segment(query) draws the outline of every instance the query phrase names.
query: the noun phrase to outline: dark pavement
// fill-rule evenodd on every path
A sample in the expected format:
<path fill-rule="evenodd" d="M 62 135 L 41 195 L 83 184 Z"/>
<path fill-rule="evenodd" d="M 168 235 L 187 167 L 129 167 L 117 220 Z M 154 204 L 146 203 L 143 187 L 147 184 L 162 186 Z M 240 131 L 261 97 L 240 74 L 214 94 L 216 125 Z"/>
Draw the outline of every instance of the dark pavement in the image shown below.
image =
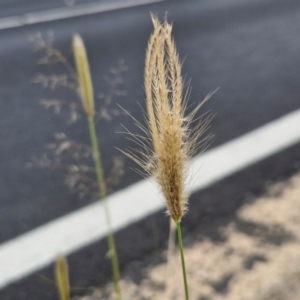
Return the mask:
<path fill-rule="evenodd" d="M 221 87 L 209 102 L 202 108 L 202 113 L 209 110 L 217 113 L 210 130 L 215 136 L 211 149 L 300 107 L 300 38 L 300 4 L 298 0 L 243 1 L 237 0 L 210 1 L 172 1 L 64 20 L 0 31 L 0 138 L 0 172 L 0 242 L 8 240 L 60 216 L 84 206 L 88 203 L 70 195 L 62 183 L 42 170 L 25 169 L 25 165 L 33 156 L 43 154 L 44 144 L 53 142 L 53 132 L 66 132 L 81 141 L 88 141 L 86 122 L 83 117 L 75 126 L 66 126 L 64 115 L 56 115 L 42 108 L 37 102 L 41 99 L 53 97 L 50 91 L 31 83 L 36 74 L 45 70 L 36 64 L 38 58 L 27 38 L 28 33 L 53 31 L 56 39 L 55 45 L 69 53 L 72 35 L 76 32 L 81 34 L 86 43 L 96 94 L 106 88 L 103 79 L 109 68 L 115 65 L 120 58 L 124 59 L 128 69 L 125 75 L 124 88 L 127 92 L 127 96 L 115 100 L 138 119 L 143 120 L 137 102 L 144 106 L 143 71 L 145 50 L 152 27 L 149 12 L 157 13 L 161 18 L 168 12 L 168 19 L 174 23 L 174 37 L 181 57 L 184 61 L 183 73 L 191 82 L 192 89 L 189 103 L 198 103 L 207 93 Z M 262 181 L 281 178 L 295 171 L 295 161 L 300 159 L 299 151 L 295 149 L 277 156 L 262 170 L 256 171 L 259 175 L 252 177 L 253 185 L 240 183 L 239 193 L 262 191 Z M 130 145 L 125 136 L 116 133 L 122 130 L 120 123 L 133 130 L 132 119 L 122 116 L 101 124 L 99 134 L 105 170 L 110 170 L 112 156 L 119 154 L 114 147 L 124 148 Z M 0 292 L 0 298 L 8 300 L 20 299 L 55 299 L 36 291 L 13 295 L 24 288 L 20 285 Z M 133 164 L 126 159 L 125 175 L 116 189 L 120 189 L 140 179 L 130 168 Z M 125 243 L 121 247 L 125 254 L 121 260 L 123 266 L 138 250 L 129 254 Z M 222 204 L 211 218 L 217 218 L 229 212 Z M 96 256 L 97 250 L 87 250 L 83 257 Z M 69 96 L 58 90 L 56 96 L 62 99 Z M 143 252 L 149 251 L 151 243 L 144 243 Z M 229 205 L 231 213 L 242 203 Z M 95 278 L 92 269 L 90 274 L 84 273 L 85 278 Z M 77 283 L 91 284 L 88 280 L 83 282 L 78 279 Z M 219 194 L 225 188 L 218 187 Z M 276 171 L 273 164 L 276 157 Z M 81 261 L 77 260 L 78 269 Z M 218 200 L 211 201 L 217 204 Z"/>

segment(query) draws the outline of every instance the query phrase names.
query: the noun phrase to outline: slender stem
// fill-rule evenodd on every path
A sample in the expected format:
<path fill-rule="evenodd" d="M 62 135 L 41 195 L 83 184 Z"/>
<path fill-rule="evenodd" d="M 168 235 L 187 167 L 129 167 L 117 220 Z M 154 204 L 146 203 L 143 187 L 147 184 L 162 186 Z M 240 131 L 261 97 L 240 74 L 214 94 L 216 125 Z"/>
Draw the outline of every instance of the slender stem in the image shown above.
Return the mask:
<path fill-rule="evenodd" d="M 182 237 L 180 221 L 176 223 L 177 227 L 178 239 L 180 251 L 181 258 L 182 270 L 184 282 L 185 294 L 185 299 L 188 300 L 189 300 L 188 286 L 187 281 L 186 268 L 185 266 L 184 251 Z"/>
<path fill-rule="evenodd" d="M 93 117 L 88 117 L 89 130 L 92 148 L 92 153 L 95 166 L 97 181 L 99 189 L 100 199 L 105 199 L 107 195 L 106 187 L 101 163 L 101 156 L 98 145 L 98 141 L 96 133 L 95 125 Z"/>
<path fill-rule="evenodd" d="M 108 234 L 107 239 L 109 250 L 109 255 L 111 262 L 112 270 L 113 274 L 114 286 L 115 292 L 118 300 L 122 299 L 120 286 L 119 285 L 119 277 L 120 279 L 119 270 L 119 266 L 114 237 L 111 225 L 108 206 L 106 198 L 107 194 L 105 181 L 104 179 L 103 170 L 101 162 L 101 156 L 98 145 L 98 141 L 96 133 L 94 118 L 92 117 L 88 117 L 89 130 L 92 148 L 92 154 L 95 166 L 98 187 L 99 189 L 99 195 L 103 202 L 108 230 Z"/>

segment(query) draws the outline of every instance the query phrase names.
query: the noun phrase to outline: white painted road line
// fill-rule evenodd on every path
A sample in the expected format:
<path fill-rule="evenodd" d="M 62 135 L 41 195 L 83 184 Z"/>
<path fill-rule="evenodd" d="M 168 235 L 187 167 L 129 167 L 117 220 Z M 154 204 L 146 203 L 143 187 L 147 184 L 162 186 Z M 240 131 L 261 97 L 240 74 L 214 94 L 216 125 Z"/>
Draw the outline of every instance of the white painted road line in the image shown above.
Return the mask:
<path fill-rule="evenodd" d="M 0 245 L 0 288 L 20 279 L 50 264 L 58 253 L 69 254 L 104 237 L 106 233 L 106 229 L 103 206 L 98 202 L 60 218 Z M 300 142 L 300 109 L 299 109 L 240 137 L 224 144 L 194 159 L 193 172 L 191 176 L 194 182 L 190 189 L 192 193 L 208 186 L 215 182 L 267 157 Z M 115 231 L 125 227 L 134 222 L 142 219 L 146 216 L 164 208 L 164 203 L 161 197 L 156 194 L 152 179 L 146 179 L 112 195 L 108 198 L 109 208 L 111 213 L 113 230 Z"/>
<path fill-rule="evenodd" d="M 248 166 L 253 164 L 300 142 L 300 114 L 300 109 L 297 110 L 267 124 L 240 137 L 230 141 L 196 158 L 193 163 L 193 170 L 201 170 L 196 173 L 196 179 L 191 188 L 192 192 L 204 188 L 217 181 L 241 170 Z"/>
<path fill-rule="evenodd" d="M 50 9 L 43 11 L 27 13 L 22 14 L 14 16 L 6 17 L 0 19 L 0 30 L 24 26 L 33 24 L 46 22 L 64 19 L 81 16 L 104 12 L 113 10 L 138 6 L 159 2 L 166 1 L 164 0 L 124 0 L 114 1 L 100 1 L 83 4 L 79 4 L 72 7 L 65 7 Z"/>

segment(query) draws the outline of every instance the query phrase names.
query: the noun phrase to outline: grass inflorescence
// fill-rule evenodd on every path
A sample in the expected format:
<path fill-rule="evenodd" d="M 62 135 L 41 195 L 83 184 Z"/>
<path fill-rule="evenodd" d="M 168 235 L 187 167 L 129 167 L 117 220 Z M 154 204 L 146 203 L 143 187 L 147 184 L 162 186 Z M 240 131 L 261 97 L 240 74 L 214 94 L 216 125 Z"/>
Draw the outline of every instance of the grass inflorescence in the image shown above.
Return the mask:
<path fill-rule="evenodd" d="M 187 97 L 184 91 L 184 82 L 181 73 L 181 63 L 174 42 L 171 35 L 172 25 L 165 21 L 161 23 L 156 17 L 152 15 L 154 30 L 149 39 L 145 63 L 144 83 L 146 95 L 146 127 L 136 121 L 137 126 L 144 132 L 145 136 L 130 134 L 141 148 L 125 153 L 140 165 L 145 173 L 154 176 L 166 201 L 168 213 L 177 226 L 178 238 L 181 256 L 186 299 L 189 299 L 180 222 L 187 209 L 188 194 L 186 190 L 189 160 L 199 147 L 204 146 L 210 138 L 199 141 L 199 139 L 206 130 L 212 117 L 210 114 L 201 118 L 196 125 L 191 128 L 196 114 L 205 101 L 209 99 L 211 93 L 188 114 L 186 114 L 187 102 Z"/>
<path fill-rule="evenodd" d="M 145 71 L 146 111 L 146 127 L 136 121 L 137 125 L 141 128 L 145 135 L 143 138 L 141 135 L 132 135 L 136 142 L 142 148 L 126 152 L 126 155 L 130 157 L 142 167 L 146 174 L 153 175 L 156 179 L 166 200 L 168 212 L 172 219 L 176 222 L 180 222 L 187 209 L 187 203 L 188 195 L 186 188 L 188 169 L 188 161 L 196 152 L 198 148 L 205 145 L 208 141 L 209 137 L 199 142 L 199 139 L 206 130 L 213 115 L 209 114 L 202 118 L 198 124 L 191 129 L 191 124 L 195 121 L 194 118 L 199 109 L 209 98 L 211 93 L 186 116 L 187 98 L 184 92 L 184 83 L 181 74 L 181 65 L 174 42 L 171 36 L 172 27 L 168 22 L 160 23 L 156 17 L 152 15 L 152 19 L 154 26 L 154 31 L 150 37 L 146 54 Z"/>
<path fill-rule="evenodd" d="M 65 257 L 61 255 L 56 256 L 55 267 L 55 275 L 58 292 L 60 297 L 59 299 L 62 300 L 70 300 L 70 293 L 69 274 L 69 270 L 67 261 Z"/>

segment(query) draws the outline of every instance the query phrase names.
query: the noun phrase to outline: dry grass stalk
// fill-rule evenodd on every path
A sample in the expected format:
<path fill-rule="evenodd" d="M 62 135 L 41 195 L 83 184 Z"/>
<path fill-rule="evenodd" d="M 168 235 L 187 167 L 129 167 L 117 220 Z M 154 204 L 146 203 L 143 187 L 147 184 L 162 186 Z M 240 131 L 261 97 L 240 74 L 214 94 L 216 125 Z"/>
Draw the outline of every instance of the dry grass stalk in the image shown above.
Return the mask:
<path fill-rule="evenodd" d="M 138 150 L 132 151 L 126 154 L 139 164 L 145 172 L 155 177 L 166 200 L 168 212 L 171 217 L 176 223 L 180 222 L 187 209 L 187 201 L 188 195 L 186 191 L 187 171 L 189 158 L 194 154 L 198 148 L 206 145 L 209 137 L 199 142 L 199 139 L 205 131 L 213 115 L 208 115 L 201 118 L 197 125 L 192 130 L 190 127 L 196 114 L 204 102 L 212 95 L 210 94 L 200 103 L 196 107 L 191 113 L 185 116 L 185 112 L 187 104 L 187 98 L 183 91 L 184 89 L 184 83 L 181 74 L 181 65 L 174 42 L 171 36 L 172 26 L 166 22 L 160 23 L 156 17 L 152 15 L 152 19 L 154 27 L 154 31 L 150 37 L 146 54 L 145 73 L 145 85 L 147 114 L 146 118 L 147 122 L 147 126 L 145 127 L 136 121 L 137 125 L 141 128 L 147 137 L 132 134 L 137 144 L 142 147 L 142 151 Z"/>
<path fill-rule="evenodd" d="M 155 177 L 166 200 L 167 210 L 171 218 L 176 224 L 181 260 L 185 294 L 185 299 L 189 300 L 189 295 L 180 221 L 187 209 L 188 194 L 186 190 L 189 158 L 193 155 L 200 146 L 205 147 L 210 136 L 200 142 L 199 139 L 206 130 L 213 115 L 203 116 L 195 127 L 191 130 L 191 124 L 195 121 L 194 117 L 200 108 L 209 98 L 211 93 L 189 114 L 185 115 L 187 104 L 187 98 L 183 91 L 184 85 L 181 73 L 181 65 L 174 42 L 171 35 L 172 27 L 167 21 L 161 23 L 156 17 L 152 15 L 154 30 L 149 40 L 146 54 L 145 71 L 146 112 L 147 127 L 136 121 L 136 125 L 140 127 L 146 136 L 135 135 L 127 131 L 142 149 L 125 153 L 140 165 L 145 172 Z M 172 239 L 170 240 L 169 254 L 172 250 L 171 247 Z"/>

